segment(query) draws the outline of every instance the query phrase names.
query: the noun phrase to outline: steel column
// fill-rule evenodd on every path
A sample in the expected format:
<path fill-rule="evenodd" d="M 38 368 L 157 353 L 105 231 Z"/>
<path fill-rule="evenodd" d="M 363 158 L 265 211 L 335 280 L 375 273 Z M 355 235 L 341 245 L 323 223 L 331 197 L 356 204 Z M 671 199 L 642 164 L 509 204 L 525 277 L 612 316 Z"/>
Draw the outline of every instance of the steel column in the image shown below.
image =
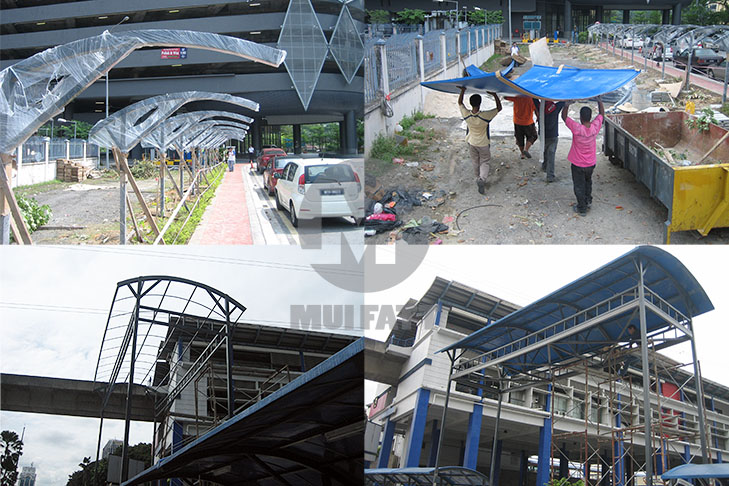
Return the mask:
<path fill-rule="evenodd" d="M 638 287 L 639 299 L 639 315 L 641 338 L 641 358 L 643 389 L 644 423 L 644 430 L 646 482 L 646 486 L 652 486 L 653 482 L 653 469 L 651 435 L 651 425 L 650 380 L 650 370 L 648 356 L 647 329 L 646 316 L 644 278 L 645 270 L 642 260 L 638 268 L 640 276 L 639 289 Z"/>
<path fill-rule="evenodd" d="M 700 367 L 699 363 L 697 359 L 695 341 L 695 334 L 692 320 L 690 325 L 691 325 L 692 334 L 690 339 L 692 356 L 694 371 L 694 382 L 696 387 L 697 403 L 701 450 L 702 452 L 702 463 L 709 463 L 709 458 L 707 445 L 706 428 L 705 413 L 704 409 L 705 405 L 704 398 Z"/>
<path fill-rule="evenodd" d="M 136 302 L 134 312 L 134 320 L 129 324 L 133 326 L 129 376 L 128 380 L 125 416 L 125 421 L 124 438 L 122 452 L 122 467 L 121 478 L 123 482 L 129 479 L 128 473 L 129 463 L 129 443 L 130 423 L 132 403 L 132 396 L 136 355 L 137 336 L 139 317 L 139 307 L 142 294 L 142 282 L 140 279 L 137 283 Z"/>
<path fill-rule="evenodd" d="M 463 466 L 472 469 L 476 469 L 478 457 L 478 451 L 479 445 L 483 411 L 483 405 L 479 403 L 473 404 L 473 410 L 469 417 L 467 436 L 465 446 L 465 451 L 464 455 Z"/>
<path fill-rule="evenodd" d="M 452 376 L 453 367 L 455 363 L 455 352 L 452 353 L 454 354 L 448 353 L 450 360 L 449 373 L 446 390 L 446 395 L 441 420 L 441 433 L 439 434 L 435 460 L 435 467 L 433 479 L 433 486 L 437 486 L 438 478 L 439 461 L 443 438 L 446 428 L 446 418 L 450 395 Z"/>
<path fill-rule="evenodd" d="M 389 461 L 389 457 L 392 449 L 395 427 L 395 422 L 388 417 L 383 432 L 382 445 L 381 443 L 380 454 L 377 461 L 377 468 L 387 468 Z"/>
<path fill-rule="evenodd" d="M 536 486 L 543 486 L 549 482 L 551 469 L 550 447 L 552 440 L 552 421 L 551 414 L 544 419 L 544 425 L 540 428 L 539 441 L 537 475 Z M 545 412 L 551 412 L 551 400 L 552 386 L 550 382 L 548 389 L 548 393 L 546 396 L 546 403 Z"/>
<path fill-rule="evenodd" d="M 233 329 L 230 320 L 230 304 L 228 298 L 225 299 L 226 339 L 226 362 L 227 396 L 228 415 L 227 416 L 228 419 L 232 418 L 235 411 L 234 391 L 232 370 L 233 362 L 233 346 L 232 342 L 233 338 Z"/>
<path fill-rule="evenodd" d="M 500 417 L 502 408 L 503 394 L 501 389 L 503 381 L 499 380 L 499 393 L 493 439 L 489 479 L 489 485 L 494 486 L 495 482 L 497 465 L 497 450 L 499 441 L 498 438 L 498 432 L 500 424 Z M 503 378 L 502 373 L 499 373 L 499 378 Z"/>

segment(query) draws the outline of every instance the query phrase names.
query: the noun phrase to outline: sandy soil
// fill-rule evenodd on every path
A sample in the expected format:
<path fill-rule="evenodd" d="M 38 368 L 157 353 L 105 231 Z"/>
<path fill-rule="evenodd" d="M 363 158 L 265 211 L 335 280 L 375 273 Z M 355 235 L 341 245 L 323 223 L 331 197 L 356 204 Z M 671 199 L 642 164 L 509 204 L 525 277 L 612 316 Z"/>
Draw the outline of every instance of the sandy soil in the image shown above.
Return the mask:
<path fill-rule="evenodd" d="M 32 236 L 34 243 L 41 244 L 119 244 L 119 182 L 111 180 L 87 180 L 81 183 L 64 184 L 60 187 L 34 194 L 29 192 L 40 204 L 47 204 L 52 208 L 53 216 L 46 226 L 37 230 Z M 156 179 L 136 181 L 149 204 L 155 197 Z M 131 200 L 136 202 L 136 197 L 128 186 Z"/>
<path fill-rule="evenodd" d="M 404 222 L 426 216 L 448 224 L 450 232 L 429 237 L 431 244 L 439 239 L 445 244 L 638 244 L 642 243 L 661 244 L 665 241 L 664 225 L 668 212 L 662 204 L 652 199 L 647 189 L 626 170 L 611 164 L 601 152 L 602 134 L 598 137 L 597 165 L 593 177 L 593 205 L 586 217 L 575 215 L 572 206 L 575 202 L 567 153 L 571 142 L 571 134 L 561 121 L 556 161 L 557 182 L 547 183 L 539 161 L 541 149 L 538 141 L 531 150 L 532 159 L 521 159 L 513 138 L 512 104 L 504 101 L 504 109 L 492 123 L 492 163 L 485 196 L 477 192 L 465 139 L 465 127 L 456 106 L 457 96 L 431 91 L 426 96 L 425 112 L 436 117 L 418 122 L 435 141 L 409 140 L 417 149 L 416 155 L 406 159 L 420 163 L 418 167 L 385 164 L 386 173 L 377 181 L 386 189 L 400 186 L 412 191 L 446 192 L 448 196 L 445 203 L 434 209 L 427 206 L 416 207 L 398 215 Z M 585 66 L 598 62 L 607 65 L 607 55 L 588 51 L 587 47 L 557 48 L 553 54 L 556 61 Z M 671 243 L 729 243 L 729 228 L 714 229 L 707 238 L 702 238 L 695 232 L 673 233 Z M 368 243 L 387 243 L 403 236 L 384 232 L 367 239 Z M 651 86 L 655 79 L 637 79 L 638 87 Z M 577 104 L 570 107 L 570 116 L 575 117 L 581 106 Z M 422 170 L 423 163 L 435 165 L 432 171 Z M 614 61 L 609 67 L 619 67 L 622 63 Z"/>

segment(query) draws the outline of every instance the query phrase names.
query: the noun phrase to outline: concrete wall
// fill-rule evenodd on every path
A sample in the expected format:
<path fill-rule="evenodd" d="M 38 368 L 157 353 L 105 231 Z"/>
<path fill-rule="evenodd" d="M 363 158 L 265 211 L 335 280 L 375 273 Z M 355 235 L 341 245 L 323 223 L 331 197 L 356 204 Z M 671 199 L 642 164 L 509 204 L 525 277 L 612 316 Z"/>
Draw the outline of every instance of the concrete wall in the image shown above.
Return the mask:
<path fill-rule="evenodd" d="M 410 84 L 392 93 L 390 102 L 394 113 L 393 117 L 389 118 L 384 116 L 379 104 L 375 104 L 365 107 L 365 156 L 368 156 L 373 142 L 379 134 L 390 135 L 394 134 L 394 127 L 402 118 L 424 109 L 424 102 L 427 89 L 421 86 L 419 81 Z M 424 79 L 426 81 L 442 80 L 461 76 L 463 67 L 472 64 L 479 66 L 485 62 L 494 52 L 494 44 L 492 42 L 463 58 L 463 64 L 457 61 L 451 62 L 445 71 L 441 70 Z"/>

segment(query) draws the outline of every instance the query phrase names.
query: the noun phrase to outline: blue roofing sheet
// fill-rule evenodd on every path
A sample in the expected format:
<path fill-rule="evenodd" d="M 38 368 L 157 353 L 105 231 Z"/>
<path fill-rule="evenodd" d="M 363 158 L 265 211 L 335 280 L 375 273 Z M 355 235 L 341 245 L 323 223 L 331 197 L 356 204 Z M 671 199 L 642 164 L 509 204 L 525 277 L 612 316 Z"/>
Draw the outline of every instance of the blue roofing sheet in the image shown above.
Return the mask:
<path fill-rule="evenodd" d="M 282 484 L 278 477 L 292 484 L 326 484 L 339 485 L 362 484 L 364 465 L 363 461 L 364 447 L 362 433 L 345 433 L 339 431 L 364 423 L 364 337 L 351 344 L 269 396 L 258 402 L 123 484 L 129 486 L 159 479 L 176 478 L 190 478 L 210 481 L 220 484 L 256 484 L 264 486 Z"/>
<path fill-rule="evenodd" d="M 661 476 L 663 480 L 674 479 L 711 478 L 729 478 L 729 463 L 705 464 L 692 464 L 684 464 L 671 469 Z"/>
<path fill-rule="evenodd" d="M 474 66 L 466 67 L 467 77 L 420 83 L 425 87 L 444 92 L 459 93 L 460 87 L 464 86 L 473 91 L 492 92 L 512 96 L 522 95 L 538 98 L 558 101 L 590 99 L 616 90 L 636 77 L 641 71 L 633 69 L 585 69 L 563 66 L 557 67 L 537 66 L 532 67 L 514 80 L 504 78 L 510 67 L 501 72 L 501 78 L 494 73 L 484 72 Z"/>
<path fill-rule="evenodd" d="M 687 317 L 692 318 L 713 309 L 713 305 L 699 283 L 680 261 L 669 253 L 659 248 L 650 246 L 639 246 L 609 263 L 538 300 L 512 313 L 473 333 L 441 351 L 456 349 L 469 349 L 486 353 L 550 326 L 579 311 L 591 308 L 599 304 L 602 311 L 608 308 L 601 304 L 610 301 L 614 296 L 639 284 L 638 262 L 643 262 L 645 270 L 644 282 L 648 289 L 666 301 Z M 626 329 L 631 322 L 639 328 L 637 312 L 624 312 L 613 316 L 599 326 L 595 326 L 570 337 L 568 343 L 559 341 L 551 345 L 551 357 L 544 346 L 517 359 L 524 367 L 517 366 L 513 368 L 518 372 L 527 366 L 538 366 L 548 363 L 557 364 L 578 354 L 593 352 L 612 342 L 628 341 Z M 668 327 L 664 320 L 652 312 L 647 312 L 647 329 L 649 333 Z"/>
<path fill-rule="evenodd" d="M 366 469 L 365 474 L 366 484 L 404 484 L 416 486 L 432 486 L 433 482 L 434 467 L 411 467 L 407 468 L 392 468 Z M 468 486 L 484 486 L 488 484 L 488 477 L 478 471 L 464 467 L 458 466 L 438 467 L 439 485 Z"/>

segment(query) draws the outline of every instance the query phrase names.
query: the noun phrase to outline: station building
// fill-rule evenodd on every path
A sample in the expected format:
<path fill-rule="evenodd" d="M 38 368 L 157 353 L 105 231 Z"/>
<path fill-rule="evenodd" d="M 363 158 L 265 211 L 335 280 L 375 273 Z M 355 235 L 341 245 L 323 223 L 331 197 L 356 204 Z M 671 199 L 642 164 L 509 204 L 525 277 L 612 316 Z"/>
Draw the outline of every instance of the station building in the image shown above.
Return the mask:
<path fill-rule="evenodd" d="M 653 0 L 649 2 L 632 2 L 624 0 L 608 0 L 600 2 L 593 0 L 467 0 L 452 1 L 428 0 L 366 0 L 366 10 L 376 10 L 380 9 L 396 12 L 405 9 L 420 9 L 429 12 L 437 12 L 433 18 L 432 28 L 443 28 L 438 24 L 445 18 L 454 18 L 449 12 L 459 7 L 461 21 L 465 12 L 472 12 L 477 8 L 488 11 L 502 10 L 504 19 L 508 19 L 509 5 L 511 9 L 512 38 L 519 39 L 524 33 L 534 29 L 537 36 L 552 36 L 555 30 L 560 30 L 560 38 L 571 38 L 571 33 L 575 28 L 578 32 L 586 31 L 588 26 L 598 22 L 604 23 L 607 19 L 605 12 L 619 10 L 623 16 L 622 23 L 630 23 L 630 10 L 661 10 L 663 24 L 681 24 L 681 10 L 691 4 L 690 0 Z M 509 38 L 508 21 L 503 24 L 502 38 Z"/>
<path fill-rule="evenodd" d="M 436 278 L 423 297 L 406 302 L 386 342 L 368 342 L 365 377 L 379 383 L 378 393 L 368 412 L 369 420 L 382 426 L 379 456 L 367 466 L 388 476 L 393 468 L 405 468 L 401 473 L 420 472 L 425 468 L 461 466 L 488 476 L 493 472 L 493 484 L 533 485 L 546 483 L 551 477 L 574 477 L 599 486 L 645 484 L 646 469 L 645 424 L 647 403 L 651 426 L 649 459 L 653 478 L 673 467 L 689 462 L 726 462 L 729 457 L 729 387 L 703 378 L 699 389 L 692 369 L 657 352 L 669 345 L 687 341 L 687 337 L 664 332 L 680 319 L 679 328 L 692 319 L 673 312 L 679 307 L 693 316 L 712 307 L 703 296 L 689 304 L 697 289 L 678 260 L 654 248 L 640 248 L 524 308 L 457 282 Z M 647 254 L 665 261 L 653 265 L 647 308 L 649 383 L 651 391 L 646 402 L 640 346 L 615 330 L 639 323 L 635 282 L 620 271 Z M 672 291 L 655 288 L 677 277 L 684 279 Z M 543 330 L 534 333 L 522 332 L 537 321 Z M 591 331 L 582 331 L 560 339 L 560 333 L 591 327 Z M 528 364 L 549 359 L 552 363 L 526 369 Z M 453 361 L 450 352 L 467 350 Z M 550 314 L 554 322 L 545 327 L 543 319 Z M 552 343 L 536 352 L 540 340 Z M 589 349 L 581 346 L 592 339 L 596 344 Z M 586 299 L 594 299 L 594 305 L 586 305 Z"/>

